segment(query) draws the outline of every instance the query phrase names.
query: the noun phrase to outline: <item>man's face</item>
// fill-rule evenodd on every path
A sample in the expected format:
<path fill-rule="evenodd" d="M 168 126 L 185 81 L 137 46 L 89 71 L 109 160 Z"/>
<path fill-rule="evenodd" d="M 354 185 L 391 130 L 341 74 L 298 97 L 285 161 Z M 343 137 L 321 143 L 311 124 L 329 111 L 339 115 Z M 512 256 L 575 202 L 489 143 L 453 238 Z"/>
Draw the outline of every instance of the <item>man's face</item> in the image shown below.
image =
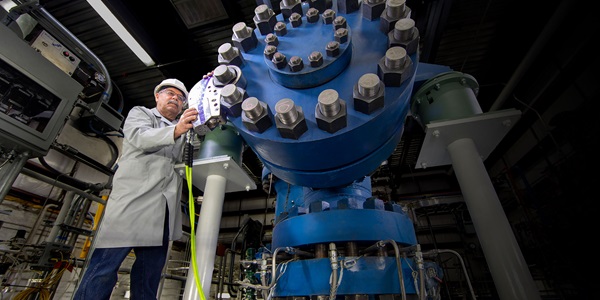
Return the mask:
<path fill-rule="evenodd" d="M 160 113 L 167 118 L 171 120 L 174 120 L 178 114 L 182 111 L 185 104 L 185 97 L 182 92 L 175 88 L 168 87 L 158 92 L 155 96 L 157 104 L 157 108 Z"/>

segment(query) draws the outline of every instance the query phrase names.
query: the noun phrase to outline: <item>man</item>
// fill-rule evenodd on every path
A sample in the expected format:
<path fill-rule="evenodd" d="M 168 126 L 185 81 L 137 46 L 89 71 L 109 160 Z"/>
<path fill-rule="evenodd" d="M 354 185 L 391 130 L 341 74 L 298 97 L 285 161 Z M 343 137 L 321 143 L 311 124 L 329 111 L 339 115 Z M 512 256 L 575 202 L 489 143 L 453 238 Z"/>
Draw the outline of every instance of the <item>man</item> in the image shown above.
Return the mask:
<path fill-rule="evenodd" d="M 192 122 L 196 120 L 198 113 L 194 107 L 183 110 L 187 102 L 188 91 L 183 83 L 176 79 L 165 79 L 154 88 L 156 107 L 151 109 L 140 106 L 133 107 L 128 114 L 123 127 L 124 137 L 119 167 L 113 177 L 113 187 L 107 203 L 104 215 L 95 238 L 94 249 L 87 268 L 75 294 L 74 300 L 109 299 L 118 278 L 117 274 L 122 262 L 133 249 L 135 260 L 130 272 L 131 288 L 131 299 L 156 299 L 159 285 L 168 250 L 169 240 L 176 240 L 182 238 L 182 215 L 180 205 L 182 178 L 176 174 L 174 166 L 181 162 L 185 135 L 193 126 Z"/>

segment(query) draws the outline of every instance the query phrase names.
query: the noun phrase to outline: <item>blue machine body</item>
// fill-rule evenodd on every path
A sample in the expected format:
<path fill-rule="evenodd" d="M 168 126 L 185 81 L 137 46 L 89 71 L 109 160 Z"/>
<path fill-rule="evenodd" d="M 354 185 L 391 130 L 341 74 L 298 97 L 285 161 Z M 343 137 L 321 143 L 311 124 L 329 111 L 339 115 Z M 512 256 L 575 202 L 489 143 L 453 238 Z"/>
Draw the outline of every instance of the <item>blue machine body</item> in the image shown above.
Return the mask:
<path fill-rule="evenodd" d="M 322 19 L 315 23 L 308 23 L 305 17 L 301 26 L 292 29 L 288 21 L 287 34 L 279 37 L 278 50 L 289 58 L 294 55 L 302 57 L 305 62 L 304 72 L 293 73 L 287 68 L 278 70 L 263 54 L 266 43 L 259 31 L 255 29 L 259 46 L 243 54 L 245 62 L 241 69 L 247 81 L 247 92 L 250 97 L 255 97 L 268 104 L 268 108 L 274 113 L 275 103 L 284 98 L 292 99 L 302 110 L 306 119 L 308 130 L 297 140 L 282 137 L 274 125 L 262 133 L 250 131 L 242 123 L 241 117 L 229 118 L 239 130 L 244 139 L 273 174 L 286 181 L 296 185 L 320 188 L 342 186 L 350 183 L 375 170 L 393 151 L 400 140 L 406 116 L 408 112 L 418 59 L 415 53 L 412 57 L 413 65 L 410 78 L 398 87 L 385 87 L 385 106 L 369 115 L 354 110 L 353 89 L 362 75 L 369 73 L 377 73 L 377 65 L 388 49 L 387 35 L 379 30 L 379 21 L 363 19 L 359 11 L 345 15 L 351 38 L 348 42 L 340 45 L 340 56 L 328 57 L 325 50 L 326 44 L 334 39 L 333 24 L 323 24 Z M 317 128 L 315 112 L 319 94 L 326 89 L 334 89 L 347 104 L 347 126 L 333 134 Z M 318 68 L 311 68 L 306 59 L 313 50 L 323 52 L 323 65 Z M 282 84 L 295 86 L 291 88 Z"/>
<path fill-rule="evenodd" d="M 354 243 L 362 249 L 382 241 L 394 241 L 400 248 L 417 244 L 413 223 L 400 205 L 373 197 L 369 174 L 377 169 L 393 152 L 401 138 L 414 89 L 438 74 L 449 71 L 447 67 L 418 63 L 418 53 L 411 54 L 412 68 L 406 71 L 408 76 L 399 86 L 384 86 L 384 106 L 368 114 L 355 110 L 353 92 L 361 76 L 369 73 L 376 74 L 389 46 L 387 33 L 380 31 L 380 19 L 369 20 L 363 17 L 360 10 L 346 14 L 337 14 L 346 18 L 349 41 L 340 44 L 339 55 L 332 57 L 326 55 L 326 44 L 335 39 L 333 25 L 324 23 L 321 15 L 317 23 L 309 23 L 305 17 L 307 6 L 303 0 L 302 25 L 294 27 L 279 14 L 276 19 L 286 23 L 287 33 L 278 37 L 279 43 L 276 49 L 288 58 L 299 55 L 305 62 L 305 66 L 300 72 L 293 72 L 287 67 L 278 70 L 264 54 L 266 42 L 258 29 L 253 30 L 258 39 L 257 47 L 243 52 L 244 62 L 240 67 L 246 80 L 246 94 L 267 104 L 269 110 L 276 116 L 275 105 L 280 99 L 289 98 L 303 112 L 308 129 L 296 139 L 282 137 L 275 124 L 260 133 L 246 129 L 241 117 L 228 116 L 228 120 L 235 126 L 249 147 L 254 151 L 265 166 L 264 178 L 271 172 L 276 178 L 273 182 L 277 197 L 272 243 L 273 249 L 288 247 L 312 250 L 314 245 L 336 243 L 343 247 L 347 243 Z M 406 287 L 400 288 L 398 267 L 396 258 L 381 254 L 374 256 L 339 256 L 343 267 L 343 279 L 337 289 L 337 295 L 377 295 L 406 293 L 415 295 L 415 263 L 413 259 L 401 258 L 401 273 Z M 318 257 L 285 262 L 278 266 L 280 270 L 274 292 L 274 297 L 329 295 L 331 286 L 329 282 L 332 266 L 329 258 Z M 315 115 L 319 93 L 329 89 L 337 91 L 340 99 L 347 103 L 347 125 L 332 134 L 318 127 Z M 323 54 L 323 66 L 311 67 L 306 58 L 315 50 Z"/>

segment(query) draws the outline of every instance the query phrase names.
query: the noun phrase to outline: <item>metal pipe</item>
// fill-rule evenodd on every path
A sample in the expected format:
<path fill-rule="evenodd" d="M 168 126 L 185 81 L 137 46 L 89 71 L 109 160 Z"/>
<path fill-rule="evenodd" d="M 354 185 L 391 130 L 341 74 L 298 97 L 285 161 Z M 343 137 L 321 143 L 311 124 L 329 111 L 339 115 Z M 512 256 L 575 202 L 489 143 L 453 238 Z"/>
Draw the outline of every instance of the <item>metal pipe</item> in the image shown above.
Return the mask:
<path fill-rule="evenodd" d="M 71 191 L 68 191 L 63 200 L 61 208 L 59 213 L 47 238 L 45 242 L 50 243 L 54 242 L 57 236 L 60 229 L 60 225 L 62 225 L 67 216 L 68 213 L 71 208 L 71 204 L 75 196 L 75 193 Z"/>
<path fill-rule="evenodd" d="M 440 250 L 435 250 L 432 252 L 443 253 L 450 253 L 455 255 L 459 260 L 463 269 L 465 276 L 471 295 L 472 299 L 475 300 L 477 299 L 470 279 L 463 259 L 458 252 L 450 249 L 438 249 Z"/>
<path fill-rule="evenodd" d="M 2 180 L 0 183 L 0 205 L 10 190 L 14 182 L 26 163 L 30 156 L 30 154 L 28 151 L 20 153 L 17 156 L 13 150 L 10 155 L 6 160 L 8 163 L 3 165 L 0 169 L 0 173 Z"/>
<path fill-rule="evenodd" d="M 402 263 L 401 264 L 400 253 L 399 248 L 397 244 L 394 240 L 385 240 L 384 243 L 387 243 L 392 245 L 394 249 L 395 254 L 395 258 L 397 266 L 397 270 L 398 274 L 400 287 L 401 291 L 401 298 L 402 300 L 406 300 L 406 293 L 405 284 L 403 276 Z"/>
<path fill-rule="evenodd" d="M 329 257 L 332 270 L 330 284 L 330 298 L 328 299 L 336 299 L 338 284 L 338 272 L 339 266 L 336 246 L 335 243 L 329 243 Z"/>
<path fill-rule="evenodd" d="M 97 196 L 93 195 L 81 190 L 48 177 L 35 172 L 26 168 L 22 168 L 21 173 L 28 176 L 33 178 L 47 183 L 68 191 L 71 191 L 81 196 L 101 204 L 106 205 L 106 201 L 101 198 Z"/>
<path fill-rule="evenodd" d="M 58 205 L 54 204 L 48 204 L 43 207 L 43 208 L 37 218 L 24 244 L 25 245 L 27 245 L 31 243 L 34 235 L 40 225 L 42 220 L 48 209 L 58 207 Z"/>
<path fill-rule="evenodd" d="M 191 255 L 196 255 L 198 266 L 198 274 L 204 295 L 208 298 L 210 291 L 214 266 L 215 254 L 218 238 L 223 207 L 224 197 L 227 180 L 224 176 L 212 174 L 207 176 L 202 206 L 199 219 L 203 222 L 199 224 L 198 231 L 195 238 L 197 247 L 196 252 Z M 191 272 L 188 272 L 184 296 L 183 298 L 187 300 L 199 299 L 199 294 L 195 279 L 196 274 L 194 274 L 193 268 L 190 268 Z"/>
<path fill-rule="evenodd" d="M 539 292 L 517 242 L 482 160 L 473 139 L 463 138 L 452 142 L 447 147 L 454 170 L 483 250 L 500 299 L 506 300 L 511 299 L 527 299 L 531 300 L 540 299 Z"/>

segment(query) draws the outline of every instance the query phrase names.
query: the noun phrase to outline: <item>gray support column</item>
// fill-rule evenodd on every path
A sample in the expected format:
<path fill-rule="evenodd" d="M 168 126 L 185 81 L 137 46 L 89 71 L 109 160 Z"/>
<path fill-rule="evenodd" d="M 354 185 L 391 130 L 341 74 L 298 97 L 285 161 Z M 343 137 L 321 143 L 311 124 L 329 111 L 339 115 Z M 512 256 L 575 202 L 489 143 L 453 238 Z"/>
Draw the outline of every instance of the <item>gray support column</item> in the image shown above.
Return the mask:
<path fill-rule="evenodd" d="M 449 143 L 447 147 L 464 199 L 466 203 L 483 250 L 500 299 L 506 300 L 521 299 L 533 300 L 540 299 L 540 295 L 519 247 L 485 167 L 475 144 L 471 138 L 462 138 Z"/>
<path fill-rule="evenodd" d="M 201 210 L 200 209 L 199 224 L 195 238 L 196 248 L 196 252 L 190 255 L 196 255 L 196 260 L 198 268 L 198 274 L 206 300 L 209 299 L 217 245 L 224 200 L 225 191 L 227 183 L 227 179 L 223 176 L 219 175 L 208 175 L 206 181 Z M 183 300 L 193 300 L 200 299 L 191 262 L 187 277 Z"/>

